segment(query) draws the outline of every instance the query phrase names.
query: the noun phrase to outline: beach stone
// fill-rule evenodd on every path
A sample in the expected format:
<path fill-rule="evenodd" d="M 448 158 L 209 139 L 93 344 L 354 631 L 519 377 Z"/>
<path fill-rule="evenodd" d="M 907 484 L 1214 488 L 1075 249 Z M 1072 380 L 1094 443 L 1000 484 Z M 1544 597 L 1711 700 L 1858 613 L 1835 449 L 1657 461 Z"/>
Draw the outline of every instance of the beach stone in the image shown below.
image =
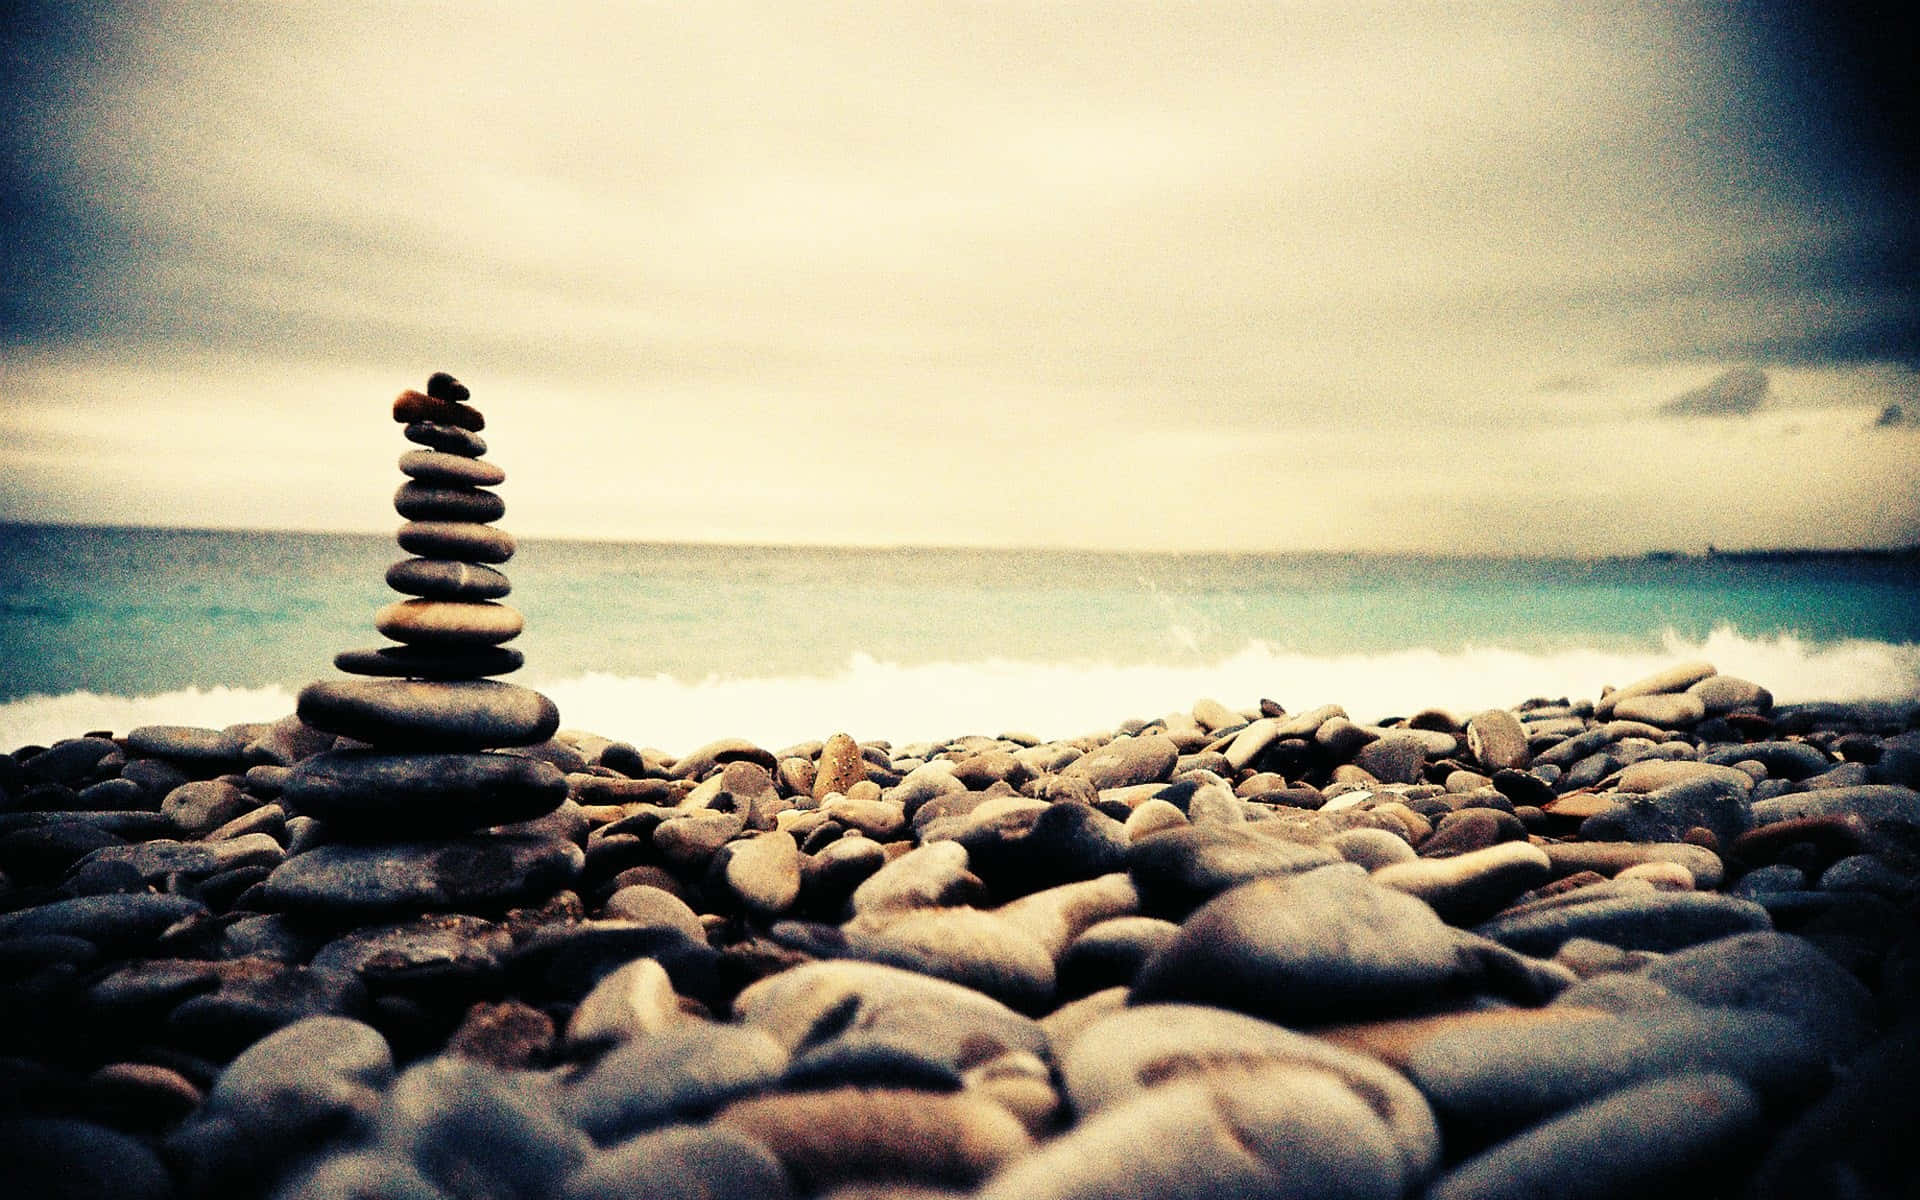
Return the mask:
<path fill-rule="evenodd" d="M 1371 872 L 1395 863 L 1412 862 L 1416 857 L 1416 853 L 1405 837 L 1387 830 L 1367 827 L 1344 830 L 1331 839 L 1330 846 L 1342 859 L 1362 866 Z"/>
<path fill-rule="evenodd" d="M 1619 701 L 1613 710 L 1617 719 L 1639 721 L 1662 728 L 1684 728 L 1697 723 L 1707 715 L 1704 702 L 1697 696 L 1684 692 L 1627 697 Z"/>
<path fill-rule="evenodd" d="M 1400 731 L 1391 731 L 1362 746 L 1354 753 L 1353 763 L 1382 783 L 1413 784 L 1422 780 L 1427 758 L 1426 747 L 1422 739 L 1412 733 Z"/>
<path fill-rule="evenodd" d="M 511 673 L 524 666 L 524 655 L 514 648 L 497 645 L 416 644 L 350 650 L 337 653 L 333 659 L 336 669 L 356 675 L 433 680 L 472 680 Z"/>
<path fill-rule="evenodd" d="M 1496 918 L 1478 927 L 1479 933 L 1520 952 L 1542 957 L 1550 956 L 1566 941 L 1577 936 L 1635 950 L 1673 951 L 1734 934 L 1771 929 L 1767 910 L 1752 902 L 1713 893 L 1651 892 Z"/>
<path fill-rule="evenodd" d="M 1161 1001 L 1213 1004 L 1296 1026 L 1457 1006 L 1482 993 L 1539 1002 L 1541 983 L 1529 970 L 1487 943 L 1448 927 L 1427 903 L 1371 882 L 1360 868 L 1344 865 L 1286 878 L 1259 879 L 1216 896 L 1185 921 L 1175 939 L 1144 965 L 1130 995 L 1133 1004 Z"/>
<path fill-rule="evenodd" d="M 1690 686 L 1686 691 L 1701 700 L 1709 716 L 1721 716 L 1737 710 L 1752 710 L 1763 714 L 1773 708 L 1773 695 L 1764 687 L 1745 679 L 1726 675 L 1714 675 Z"/>
<path fill-rule="evenodd" d="M 1686 841 L 1688 831 L 1699 827 L 1712 831 L 1717 845 L 1730 845 L 1751 827 L 1753 819 L 1747 798 L 1748 788 L 1715 776 L 1678 781 L 1650 792 L 1625 795 L 1606 810 L 1582 822 L 1579 836 L 1590 841 L 1673 842 Z"/>
<path fill-rule="evenodd" d="M 652 843 L 671 863 L 686 869 L 704 869 L 722 847 L 745 830 L 747 812 L 742 810 L 704 809 L 673 817 L 660 823 L 652 832 Z"/>
<path fill-rule="evenodd" d="M 1271 746 L 1280 739 L 1280 722 L 1277 718 L 1262 718 L 1249 723 L 1235 735 L 1222 752 L 1229 765 L 1236 771 L 1247 769 Z"/>
<path fill-rule="evenodd" d="M 1469 752 L 1486 771 L 1523 770 L 1530 764 L 1531 758 L 1527 734 L 1520 721 L 1512 712 L 1502 709 L 1491 709 L 1482 712 L 1470 719 L 1466 728 L 1466 739 Z"/>
<path fill-rule="evenodd" d="M 330 1015 L 357 1015 L 365 1005 L 364 991 L 357 980 L 304 966 L 262 958 L 230 960 L 216 964 L 217 988 L 183 999 L 168 1015 L 165 1025 L 168 1041 L 216 1059 L 228 1059 L 274 1031 L 310 1017 Z"/>
<path fill-rule="evenodd" d="M 135 892 L 84 896 L 60 900 L 0 915 L 0 939 L 53 936 L 81 938 L 107 953 L 131 953 L 156 941 L 163 932 L 183 920 L 208 915 L 207 907 L 199 901 L 182 895 Z"/>
<path fill-rule="evenodd" d="M 1616 1089 L 1682 1072 L 1709 1071 L 1733 1076 L 1775 1104 L 1802 1099 L 1826 1081 L 1828 1070 L 1822 1048 L 1809 1042 L 1795 1023 L 1771 1013 L 1729 1008 L 1701 1008 L 1678 1000 L 1621 1016 L 1584 1010 L 1576 1019 L 1465 1023 L 1415 1045 L 1401 1068 L 1433 1106 L 1451 1147 L 1487 1144 Z"/>
<path fill-rule="evenodd" d="M 590 1147 L 585 1136 L 560 1118 L 557 1089 L 542 1076 L 526 1071 L 503 1071 L 457 1055 L 446 1055 L 415 1065 L 399 1077 L 387 1093 L 375 1120 L 377 1138 L 388 1154 L 412 1163 L 426 1179 L 452 1194 L 535 1200 L 550 1194 L 554 1184 L 583 1163 Z"/>
<path fill-rule="evenodd" d="M 506 508 L 504 501 L 498 494 L 478 487 L 429 484 L 411 478 L 397 489 L 394 498 L 394 506 L 399 515 L 411 521 L 436 521 L 485 523 L 497 520 L 505 514 Z"/>
<path fill-rule="evenodd" d="M 266 834 L 253 834 L 218 842 L 186 842 L 163 840 L 103 847 L 88 853 L 75 866 L 76 871 L 94 863 L 119 863 L 128 865 L 150 886 L 163 885 L 171 876 L 186 881 L 201 881 L 217 873 L 251 867 L 274 867 L 286 858 L 285 851 L 276 840 Z"/>
<path fill-rule="evenodd" d="M 1371 873 L 1373 882 L 1420 898 L 1445 920 L 1454 924 L 1468 924 L 1492 916 L 1522 893 L 1547 882 L 1553 870 L 1546 852 L 1524 841 L 1510 841 L 1454 856 L 1439 858 L 1422 858 L 1382 866 Z"/>
<path fill-rule="evenodd" d="M 655 886 L 639 884 L 621 887 L 608 898 L 605 907 L 605 916 L 644 926 L 656 926 L 677 930 L 693 941 L 705 941 L 707 936 L 697 914 L 681 897 Z"/>
<path fill-rule="evenodd" d="M 827 817 L 850 829 L 857 829 L 866 836 L 881 841 L 893 840 L 906 828 L 907 818 L 902 805 L 886 800 L 864 800 L 841 797 L 827 801 L 820 809 Z"/>
<path fill-rule="evenodd" d="M 1186 814 L 1170 802 L 1156 798 L 1149 798 L 1133 808 L 1123 823 L 1123 830 L 1129 845 L 1153 834 L 1189 824 Z"/>
<path fill-rule="evenodd" d="M 895 966 L 965 986 L 1023 1011 L 1036 1011 L 1051 1001 L 1057 977 L 1053 957 L 1031 932 L 994 914 L 967 907 L 894 909 L 859 917 L 840 927 L 792 922 L 777 923 L 769 933 L 777 941 L 818 957 L 842 957 Z"/>
<path fill-rule="evenodd" d="M 855 914 L 871 914 L 897 908 L 940 907 L 973 903 L 985 897 L 982 882 L 968 870 L 968 852 L 958 841 L 937 841 L 924 844 L 888 862 L 853 890 L 851 903 Z"/>
<path fill-rule="evenodd" d="M 401 749 L 461 751 L 536 744 L 552 736 L 559 723 L 558 710 L 548 698 L 533 690 L 492 680 L 441 682 L 384 679 L 315 682 L 304 687 L 298 697 L 298 712 L 303 722 L 379 746 L 394 746 Z"/>
<path fill-rule="evenodd" d="M 1718 673 L 1712 664 L 1702 660 L 1693 660 L 1670 666 L 1607 694 L 1594 704 L 1594 716 L 1604 719 L 1613 715 L 1618 705 L 1625 700 L 1641 696 L 1683 692 L 1688 688 Z"/>
<path fill-rule="evenodd" d="M 1765 768 L 1769 776 L 1790 780 L 1798 780 L 1822 773 L 1833 765 L 1831 759 L 1817 747 L 1803 742 L 1778 740 L 1730 745 L 1711 751 L 1704 756 L 1704 761 L 1730 766 L 1742 762 L 1757 762 Z"/>
<path fill-rule="evenodd" d="M 1803 792 L 1754 801 L 1751 809 L 1754 825 L 1767 825 L 1789 820 L 1851 815 L 1872 823 L 1890 823 L 1911 828 L 1920 828 L 1920 793 L 1902 786 L 1885 784 L 1870 784 Z"/>
<path fill-rule="evenodd" d="M 1121 916 L 1104 919 L 1084 929 L 1058 958 L 1057 983 L 1062 994 L 1080 996 L 1114 986 L 1130 986 L 1143 963 L 1172 940 L 1179 930 L 1174 922 L 1143 916 Z"/>
<path fill-rule="evenodd" d="M 994 909 L 992 915 L 1031 936 L 1056 961 L 1083 932 L 1097 923 L 1138 914 L 1139 895 L 1128 874 L 1117 872 L 1089 880 L 1063 884 L 1026 895 Z"/>
<path fill-rule="evenodd" d="M 330 751 L 305 760 L 294 768 L 281 795 L 281 803 L 297 812 L 320 819 L 335 833 L 362 833 L 388 841 L 439 833 L 453 833 L 537 818 L 555 810 L 566 798 L 566 779 L 549 763 L 515 754 L 393 753 L 365 750 Z"/>
<path fill-rule="evenodd" d="M 407 440 L 442 452 L 474 458 L 482 457 L 487 451 L 487 444 L 478 434 L 455 425 L 426 421 L 407 423 L 402 431 Z"/>
<path fill-rule="evenodd" d="M 1425 1193 L 1427 1200 L 1526 1200 L 1533 1197 L 1656 1195 L 1695 1181 L 1749 1144 L 1763 1120 L 1759 1100 L 1740 1081 L 1717 1073 L 1690 1073 L 1626 1087 L 1579 1107 L 1459 1164 Z"/>
<path fill-rule="evenodd" d="M 252 1044 L 228 1065 L 208 1093 L 205 1106 L 167 1140 L 168 1156 L 183 1166 L 191 1195 L 234 1195 L 258 1192 L 262 1181 L 274 1178 L 289 1160 L 330 1139 L 367 1130 L 393 1072 L 393 1058 L 385 1040 L 371 1027 L 346 1017 L 321 1015 L 293 1023 Z"/>
<path fill-rule="evenodd" d="M 1064 800 L 1012 811 L 992 820 L 975 820 L 951 836 L 967 848 L 969 866 L 994 895 L 1005 897 L 1016 896 L 1061 884 L 1093 878 L 1125 868 L 1129 846 L 1123 824 L 1083 802 Z M 921 835 L 930 842 L 941 836 L 930 828 Z"/>
<path fill-rule="evenodd" d="M 147 725 L 131 729 L 126 736 L 127 748 L 137 755 L 172 759 L 186 762 L 222 765 L 237 763 L 243 759 L 247 742 L 240 735 L 221 730 L 187 726 Z"/>
<path fill-rule="evenodd" d="M 789 1062 L 789 1052 L 761 1028 L 690 1021 L 622 1042 L 563 1091 L 564 1114 L 603 1146 L 677 1119 L 703 1116 L 735 1098 L 761 1090 L 777 1081 Z"/>
<path fill-rule="evenodd" d="M 429 378 L 426 387 L 427 394 L 430 398 L 455 403 L 465 403 L 470 397 L 469 389 L 448 372 L 434 372 Z"/>
<path fill-rule="evenodd" d="M 1440 1160 L 1439 1130 L 1427 1102 L 1400 1073 L 1373 1057 L 1248 1016 L 1211 1007 L 1176 1004 L 1153 1004 L 1129 1008 L 1091 1024 L 1063 1055 L 1060 1072 L 1076 1108 L 1084 1117 L 1129 1100 L 1151 1089 L 1185 1081 L 1211 1079 L 1229 1087 L 1269 1078 L 1276 1071 L 1332 1077 L 1364 1100 L 1388 1131 L 1402 1158 L 1402 1175 L 1409 1182 L 1428 1176 Z"/>
<path fill-rule="evenodd" d="M 638 958 L 653 958 L 666 970 L 677 992 L 714 1009 L 721 1005 L 720 956 L 703 938 L 692 938 L 675 928 L 609 919 L 550 922 L 539 926 L 517 943 L 508 961 L 509 978 L 518 984 L 520 994 L 533 1001 L 577 1003 L 611 973 Z"/>
<path fill-rule="evenodd" d="M 1282 1196 L 1304 1200 L 1395 1200 L 1415 1184 L 1390 1133 L 1371 1107 L 1329 1074 L 1281 1069 L 1183 1081 L 1149 1089 L 1125 1102 L 1104 1109 L 1000 1171 L 975 1193 L 976 1200 L 1061 1200 L 1123 1196 L 1133 1200 L 1238 1200 Z"/>
<path fill-rule="evenodd" d="M 1179 749 L 1171 739 L 1162 734 L 1146 734 L 1138 737 L 1119 737 L 1077 759 L 1065 769 L 1064 774 L 1085 779 L 1098 791 L 1167 781 L 1179 757 Z"/>
<path fill-rule="evenodd" d="M 101 1067 L 88 1076 L 85 1087 L 87 1109 L 119 1128 L 152 1134 L 171 1128 L 200 1108 L 205 1099 L 204 1091 L 178 1071 L 148 1062 L 114 1062 Z"/>
<path fill-rule="evenodd" d="M 168 793 L 160 806 L 161 813 L 172 821 L 181 834 L 188 837 L 200 837 L 251 810 L 257 805 L 238 788 L 222 779 L 186 782 Z"/>
<path fill-rule="evenodd" d="M 429 450 L 406 451 L 401 457 L 398 465 L 403 474 L 428 486 L 489 487 L 503 483 L 506 477 L 504 469 L 473 456 Z"/>
<path fill-rule="evenodd" d="M 566 1026 L 566 1041 L 574 1047 L 623 1042 L 652 1035 L 691 1019 L 664 968 L 655 959 L 640 958 L 622 966 L 598 982 L 575 1009 Z"/>
<path fill-rule="evenodd" d="M 492 568 L 470 562 L 415 557 L 401 560 L 391 565 L 385 573 L 386 582 L 394 590 L 411 595 L 437 600 L 476 601 L 502 598 L 511 592 L 511 584 L 507 576 Z"/>
<path fill-rule="evenodd" d="M 311 952 L 308 961 L 314 969 L 357 978 L 376 997 L 403 993 L 453 1005 L 499 991 L 511 938 L 503 928 L 479 918 L 462 914 L 433 914 L 402 922 L 367 926 L 333 940 Z"/>
<path fill-rule="evenodd" d="M 1879 856 L 1868 854 L 1845 856 L 1831 864 L 1820 874 L 1817 885 L 1820 890 L 1828 892 L 1865 892 L 1880 895 L 1896 901 L 1905 900 L 1920 892 L 1920 879 L 1910 872 L 1898 869 Z"/>
<path fill-rule="evenodd" d="M 547 1013 L 517 1000 L 509 999 L 498 1003 L 480 1002 L 469 1007 L 457 1028 L 447 1041 L 443 1052 L 503 1070 L 525 1070 L 545 1061 L 553 1053 L 556 1031 L 554 1021 Z"/>
<path fill-rule="evenodd" d="M 1713 940 L 1663 956 L 1641 970 L 1641 975 L 1670 992 L 1702 1005 L 1758 1010 L 1793 1020 L 1837 1060 L 1858 1050 L 1873 1038 L 1877 1021 L 1873 994 L 1856 977 L 1803 938 L 1765 930 Z"/>
<path fill-rule="evenodd" d="M 102 848 L 128 846 L 126 839 L 84 822 L 71 821 L 15 830 L 0 836 L 0 869 L 17 882 L 54 880 L 88 853 Z"/>
<path fill-rule="evenodd" d="M 1446 813 L 1436 824 L 1431 835 L 1420 842 L 1417 852 L 1421 858 L 1440 859 L 1475 852 L 1506 842 L 1525 841 L 1528 835 L 1525 825 L 1512 814 L 1489 808 L 1468 808 Z"/>
<path fill-rule="evenodd" d="M 1224 891 L 1251 880 L 1293 875 L 1340 861 L 1335 851 L 1321 846 L 1308 845 L 1259 832 L 1257 828 L 1216 825 L 1205 827 L 1186 826 L 1151 835 L 1129 845 L 1125 863 L 1148 912 L 1184 914 Z"/>
<path fill-rule="evenodd" d="M 118 744 L 109 738 L 90 736 L 64 740 L 26 759 L 20 766 L 26 779 L 74 786 L 84 783 L 95 775 L 104 760 L 121 752 Z"/>
<path fill-rule="evenodd" d="M 723 738 L 700 747 L 674 762 L 670 773 L 673 778 L 698 781 L 703 780 L 715 769 L 735 761 L 755 762 L 770 773 L 778 770 L 780 764 L 774 755 L 750 741 L 738 738 Z"/>
<path fill-rule="evenodd" d="M 417 391 L 408 390 L 402 392 L 393 403 L 393 419 L 402 424 L 425 422 L 453 426 L 475 432 L 484 430 L 484 418 L 479 411 L 462 403 L 435 398 Z"/>
<path fill-rule="evenodd" d="M 1654 793 L 1673 785 L 1705 779 L 1712 779 L 1744 793 L 1751 793 L 1754 777 L 1734 767 L 1692 760 L 1648 759 L 1631 764 L 1622 769 L 1615 782 L 1616 790 L 1629 793 Z"/>
<path fill-rule="evenodd" d="M 791 1052 L 798 1053 L 847 1037 L 879 1039 L 911 1047 L 916 1056 L 961 1070 L 1010 1052 L 1023 1051 L 1046 1057 L 1049 1051 L 1048 1037 L 1039 1024 L 978 991 L 941 979 L 881 964 L 842 960 L 806 963 L 756 982 L 740 992 L 733 1003 L 734 1019 L 766 1031 Z"/>
<path fill-rule="evenodd" d="M 735 1101 L 714 1117 L 715 1126 L 736 1129 L 769 1148 L 806 1190 L 817 1191 L 853 1179 L 908 1179 L 963 1186 L 974 1184 L 1031 1149 L 1032 1141 L 1023 1125 L 1003 1107 L 987 1099 L 963 1093 L 937 1093 L 899 1089 L 840 1088 L 821 1092 L 772 1094 Z"/>
<path fill-rule="evenodd" d="M 866 778 L 866 764 L 858 744 L 851 736 L 844 733 L 836 733 L 828 739 L 818 758 L 812 795 L 815 800 L 821 800 L 832 794 L 845 795 L 859 782 Z"/>
<path fill-rule="evenodd" d="M 794 1195 L 785 1167 L 764 1144 L 738 1131 L 722 1125 L 671 1127 L 640 1135 L 592 1157 L 567 1181 L 562 1200 L 629 1200 L 643 1195 L 650 1200 L 712 1200 L 723 1197 L 783 1200 Z"/>
<path fill-rule="evenodd" d="M 9 1194 L 41 1200 L 95 1200 L 104 1196 L 122 1200 L 169 1200 L 178 1194 L 164 1163 L 142 1140 L 102 1125 L 67 1117 L 0 1116 L 0 1158 Z"/>
<path fill-rule="evenodd" d="M 458 647 L 496 644 L 516 638 L 524 627 L 524 616 L 511 606 L 492 601 L 461 601 L 410 599 L 383 606 L 375 615 L 375 626 L 382 634 L 409 645 Z"/>
<path fill-rule="evenodd" d="M 1662 843 L 1595 842 L 1559 842 L 1543 845 L 1557 877 L 1589 870 L 1609 877 L 1640 863 L 1663 861 L 1679 862 L 1694 875 L 1696 889 L 1707 890 L 1717 888 L 1724 877 L 1724 863 L 1716 853 L 1703 847 L 1681 842 Z"/>
<path fill-rule="evenodd" d="M 792 906 L 801 889 L 801 857 L 798 845 L 790 834 L 782 832 L 762 832 L 728 843 L 715 858 L 715 866 L 728 889 L 751 914 L 765 918 L 784 912 Z"/>
<path fill-rule="evenodd" d="M 366 919 L 424 910 L 499 911 L 516 904 L 537 903 L 577 879 L 585 863 L 581 848 L 569 841 L 524 835 L 471 834 L 437 841 L 369 845 L 342 843 L 326 845 L 292 856 L 269 876 L 263 886 L 262 903 L 276 910 L 325 918 Z"/>
<path fill-rule="evenodd" d="M 461 521 L 409 521 L 398 529 L 396 540 L 401 548 L 410 554 L 429 559 L 442 559 L 481 564 L 499 564 L 511 559 L 517 547 L 512 535 L 494 526 Z"/>

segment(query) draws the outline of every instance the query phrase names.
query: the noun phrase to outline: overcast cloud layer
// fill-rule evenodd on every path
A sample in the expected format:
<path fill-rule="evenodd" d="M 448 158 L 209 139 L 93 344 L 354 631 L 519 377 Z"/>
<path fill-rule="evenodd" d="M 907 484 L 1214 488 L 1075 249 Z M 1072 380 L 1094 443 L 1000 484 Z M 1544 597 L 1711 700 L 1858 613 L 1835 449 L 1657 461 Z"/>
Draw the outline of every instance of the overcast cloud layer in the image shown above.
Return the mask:
<path fill-rule="evenodd" d="M 388 529 L 399 439 L 383 411 L 392 394 L 446 368 L 475 388 L 518 534 L 667 539 L 1590 553 L 1748 545 L 1909 544 L 1920 535 L 1920 209 L 1911 147 L 1913 19 L 1837 3 L 1814 23 L 1788 6 L 1649 3 L 1592 5 L 736 4 L 583 5 L 397 4 L 18 6 L 5 43 L 5 287 L 0 293 L 0 519 Z"/>

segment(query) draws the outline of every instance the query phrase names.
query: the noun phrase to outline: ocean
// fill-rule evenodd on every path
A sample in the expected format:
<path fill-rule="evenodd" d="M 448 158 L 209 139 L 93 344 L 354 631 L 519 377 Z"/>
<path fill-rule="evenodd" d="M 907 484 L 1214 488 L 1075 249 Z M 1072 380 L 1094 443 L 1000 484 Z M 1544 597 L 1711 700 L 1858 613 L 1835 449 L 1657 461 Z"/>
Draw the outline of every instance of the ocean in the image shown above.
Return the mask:
<path fill-rule="evenodd" d="M 1462 715 L 1535 697 L 1585 697 L 1680 660 L 1700 657 L 1771 688 L 1779 700 L 1920 701 L 1920 559 L 1915 556 L 1731 555 L 1582 560 L 1307 554 L 1195 555 L 952 549 L 859 549 L 642 544 L 526 538 L 506 569 L 528 629 L 517 642 L 528 663 L 514 678 L 558 702 L 565 726 L 680 753 L 725 735 L 778 747 L 843 731 L 902 744 L 976 733 L 1068 737 L 1188 707 L 1202 696 L 1243 708 L 1269 697 L 1294 710 L 1335 702 L 1365 721 L 1437 706 Z M 401 553 L 388 535 L 0 525 L 0 749 L 148 723 L 218 725 L 283 717 L 306 681 L 332 676 L 335 651 L 381 644 L 371 616 L 393 598 L 382 573 Z"/>

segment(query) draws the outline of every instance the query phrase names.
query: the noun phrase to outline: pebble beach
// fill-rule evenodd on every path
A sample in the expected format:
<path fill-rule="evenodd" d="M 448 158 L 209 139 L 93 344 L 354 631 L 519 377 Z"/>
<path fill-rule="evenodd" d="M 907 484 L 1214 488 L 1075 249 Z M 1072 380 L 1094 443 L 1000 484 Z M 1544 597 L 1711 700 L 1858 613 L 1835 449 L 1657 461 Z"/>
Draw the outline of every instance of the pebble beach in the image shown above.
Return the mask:
<path fill-rule="evenodd" d="M 575 730 L 499 756 L 556 791 L 546 814 L 469 835 L 337 835 L 294 775 L 341 741 L 290 716 L 262 725 L 101 732 L 0 756 L 1 1159 L 30 1196 L 772 1196 L 1347 1197 L 1911 1195 L 1920 863 L 1920 741 L 1910 710 L 1770 703 L 1765 688 L 1693 663 L 1594 697 L 1358 726 L 1337 706 L 1231 708 L 1213 701 L 1075 740 L 1042 743 L 1015 733 L 902 746 L 844 736 L 774 749 L 726 738 L 678 757 Z"/>
<path fill-rule="evenodd" d="M 997 730 L 901 744 L 820 716 L 820 738 L 776 747 L 731 735 L 672 754 L 627 731 L 569 729 L 547 695 L 500 679 L 523 666 L 495 468 L 466 388 L 438 374 L 393 404 L 405 436 L 392 602 L 373 615 L 388 645 L 340 650 L 288 713 L 217 729 L 173 724 L 93 731 L 0 753 L 0 1180 L 28 1196 L 317 1200 L 654 1197 L 1041 1198 L 1896 1197 L 1916 1194 L 1907 1141 L 1920 1095 L 1920 703 L 1778 703 L 1767 686 L 1692 659 L 1572 695 L 1359 721 L 1331 695 L 1205 698 L 1068 739 Z"/>

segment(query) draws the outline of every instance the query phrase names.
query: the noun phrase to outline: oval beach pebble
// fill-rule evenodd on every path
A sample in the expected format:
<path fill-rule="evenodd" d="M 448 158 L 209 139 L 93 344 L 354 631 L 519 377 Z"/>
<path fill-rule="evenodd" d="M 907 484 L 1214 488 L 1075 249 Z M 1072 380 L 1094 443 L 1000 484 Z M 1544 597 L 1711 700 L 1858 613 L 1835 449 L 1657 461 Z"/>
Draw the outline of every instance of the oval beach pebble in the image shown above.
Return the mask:
<path fill-rule="evenodd" d="M 453 645 L 492 645 L 511 640 L 524 629 L 524 619 L 518 609 L 491 601 L 471 602 L 413 599 L 389 604 L 376 613 L 374 623 L 379 632 L 398 641 L 413 644 Z"/>
<path fill-rule="evenodd" d="M 327 680 L 308 685 L 298 696 L 296 713 L 305 724 L 376 745 L 423 750 L 472 750 L 536 744 L 550 738 L 559 725 L 559 711 L 550 699 L 530 689 L 493 680 L 441 682 L 418 680 Z"/>
<path fill-rule="evenodd" d="M 517 545 L 510 533 L 488 525 L 443 521 L 412 521 L 401 527 L 397 534 L 398 545 L 404 550 L 421 557 L 481 563 L 498 563 L 510 560 Z"/>

